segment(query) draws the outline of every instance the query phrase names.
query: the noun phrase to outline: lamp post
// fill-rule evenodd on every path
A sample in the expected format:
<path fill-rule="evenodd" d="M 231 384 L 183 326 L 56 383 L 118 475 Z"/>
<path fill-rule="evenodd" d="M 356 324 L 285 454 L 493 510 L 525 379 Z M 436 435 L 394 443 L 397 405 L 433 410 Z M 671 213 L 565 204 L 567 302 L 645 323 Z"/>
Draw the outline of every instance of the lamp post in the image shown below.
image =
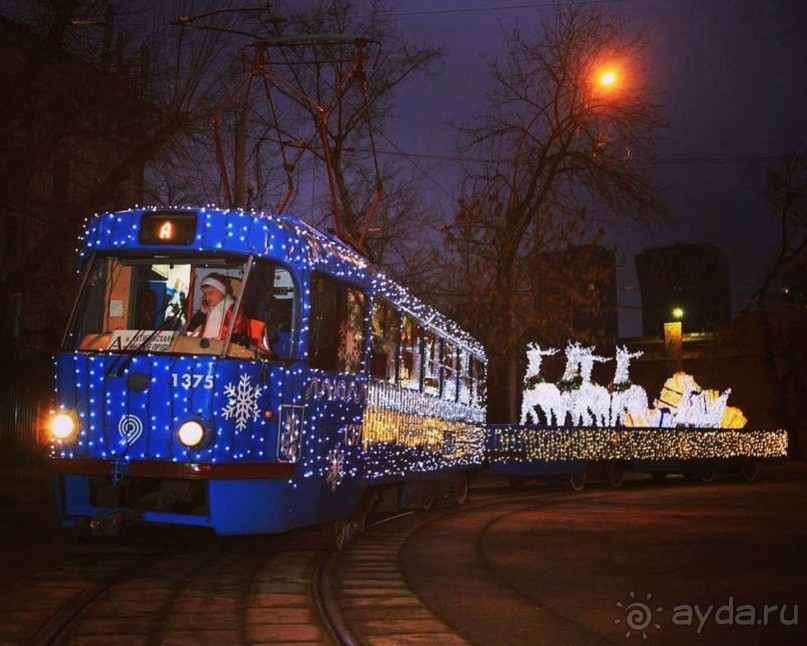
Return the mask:
<path fill-rule="evenodd" d="M 604 65 L 597 65 L 591 71 L 588 78 L 588 86 L 585 101 L 586 118 L 591 120 L 591 130 L 589 134 L 595 136 L 598 152 L 613 141 L 614 135 L 609 120 L 609 114 L 614 104 L 619 101 L 624 82 L 622 76 L 620 67 L 612 63 Z"/>
<path fill-rule="evenodd" d="M 668 373 L 671 375 L 679 371 L 683 370 L 683 351 L 682 328 L 682 320 L 685 313 L 683 308 L 676 306 L 671 313 L 675 321 L 664 322 L 664 333 L 665 349 L 667 357 Z"/>

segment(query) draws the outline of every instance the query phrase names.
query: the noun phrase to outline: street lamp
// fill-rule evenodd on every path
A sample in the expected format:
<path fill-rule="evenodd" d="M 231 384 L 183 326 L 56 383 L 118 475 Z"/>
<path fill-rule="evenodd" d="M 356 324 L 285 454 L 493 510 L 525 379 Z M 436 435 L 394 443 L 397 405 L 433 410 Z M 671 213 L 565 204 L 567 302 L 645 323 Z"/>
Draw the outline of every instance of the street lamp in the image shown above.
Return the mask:
<path fill-rule="evenodd" d="M 672 315 L 675 319 L 679 321 L 683 318 L 684 314 L 684 312 L 683 308 L 679 307 L 675 307 L 672 311 Z"/>
<path fill-rule="evenodd" d="M 610 87 L 614 86 L 617 80 L 617 77 L 615 72 L 611 70 L 607 70 L 602 72 L 599 78 L 599 85 L 606 87 Z"/>
<path fill-rule="evenodd" d="M 623 77 L 621 67 L 612 63 L 607 65 L 599 65 L 594 68 L 589 79 L 589 84 L 590 98 L 597 104 L 604 107 L 607 104 L 617 99 L 622 92 L 625 81 Z"/>

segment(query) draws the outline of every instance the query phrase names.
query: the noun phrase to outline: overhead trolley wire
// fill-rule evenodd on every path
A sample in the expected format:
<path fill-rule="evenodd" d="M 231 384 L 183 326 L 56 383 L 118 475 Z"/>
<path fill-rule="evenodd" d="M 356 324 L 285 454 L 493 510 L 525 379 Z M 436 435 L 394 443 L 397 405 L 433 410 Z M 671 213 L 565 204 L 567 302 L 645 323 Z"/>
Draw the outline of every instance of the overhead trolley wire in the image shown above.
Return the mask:
<path fill-rule="evenodd" d="M 461 7 L 450 9 L 435 9 L 404 11 L 382 11 L 375 14 L 351 14 L 349 18 L 363 18 L 375 16 L 394 17 L 426 16 L 431 15 L 451 15 L 484 12 L 518 10 L 576 5 L 611 4 L 640 1 L 638 0 L 579 0 L 575 2 L 559 1 L 495 6 L 491 5 L 479 7 Z"/>
<path fill-rule="evenodd" d="M 643 158 L 634 158 L 630 161 L 646 162 L 657 165 L 740 164 L 752 164 L 778 162 L 780 155 L 683 155 L 681 156 L 670 156 L 647 159 Z M 471 162 L 485 163 L 506 162 L 511 162 L 515 159 L 509 158 L 502 159 L 462 155 L 450 153 L 421 153 L 403 150 L 388 137 L 382 134 L 385 140 L 396 149 L 377 149 L 376 153 L 384 155 L 460 163 Z M 345 148 L 344 152 L 364 153 L 369 150 L 357 148 Z"/>

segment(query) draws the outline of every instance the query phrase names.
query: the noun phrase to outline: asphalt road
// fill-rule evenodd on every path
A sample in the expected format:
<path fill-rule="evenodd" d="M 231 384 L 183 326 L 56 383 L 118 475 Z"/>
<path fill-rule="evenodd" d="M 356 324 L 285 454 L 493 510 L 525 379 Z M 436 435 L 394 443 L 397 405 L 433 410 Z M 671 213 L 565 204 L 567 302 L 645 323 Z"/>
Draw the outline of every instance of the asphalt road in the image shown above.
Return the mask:
<path fill-rule="evenodd" d="M 702 644 L 807 644 L 807 470 L 800 465 L 769 469 L 765 480 L 750 485 L 734 480 L 719 480 L 710 485 L 674 480 L 661 484 L 634 481 L 615 491 L 598 486 L 581 493 L 549 492 L 529 498 L 512 496 L 506 501 L 445 516 L 422 526 L 407 541 L 399 557 L 405 580 L 432 612 L 469 642 L 477 644 L 601 644 L 605 643 Z"/>

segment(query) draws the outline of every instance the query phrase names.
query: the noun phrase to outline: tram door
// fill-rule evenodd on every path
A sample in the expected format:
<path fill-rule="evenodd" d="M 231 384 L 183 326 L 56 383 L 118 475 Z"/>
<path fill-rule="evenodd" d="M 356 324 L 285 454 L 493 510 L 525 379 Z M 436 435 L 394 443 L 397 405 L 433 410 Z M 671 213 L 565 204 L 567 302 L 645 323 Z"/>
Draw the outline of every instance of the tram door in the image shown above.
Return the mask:
<path fill-rule="evenodd" d="M 299 366 L 294 363 L 297 356 L 296 342 L 298 337 L 295 326 L 298 320 L 299 300 L 295 282 L 288 269 L 269 260 L 257 260 L 252 268 L 242 302 L 249 347 L 258 349 L 265 361 L 258 380 L 269 393 L 268 410 L 272 411 L 276 432 L 268 433 L 264 450 L 266 455 L 281 462 L 298 463 L 301 459 L 301 443 L 303 438 L 304 408 L 301 394 L 305 383 Z"/>
<path fill-rule="evenodd" d="M 318 472 L 322 475 L 321 500 L 334 510 L 339 510 L 337 518 L 351 512 L 351 508 L 360 492 L 362 478 L 362 418 L 367 396 L 367 379 L 364 371 L 367 297 L 362 288 L 315 271 L 312 277 L 309 334 L 309 346 L 310 382 L 306 389 L 309 413 L 317 416 L 318 422 L 314 431 L 318 437 L 320 449 Z"/>

